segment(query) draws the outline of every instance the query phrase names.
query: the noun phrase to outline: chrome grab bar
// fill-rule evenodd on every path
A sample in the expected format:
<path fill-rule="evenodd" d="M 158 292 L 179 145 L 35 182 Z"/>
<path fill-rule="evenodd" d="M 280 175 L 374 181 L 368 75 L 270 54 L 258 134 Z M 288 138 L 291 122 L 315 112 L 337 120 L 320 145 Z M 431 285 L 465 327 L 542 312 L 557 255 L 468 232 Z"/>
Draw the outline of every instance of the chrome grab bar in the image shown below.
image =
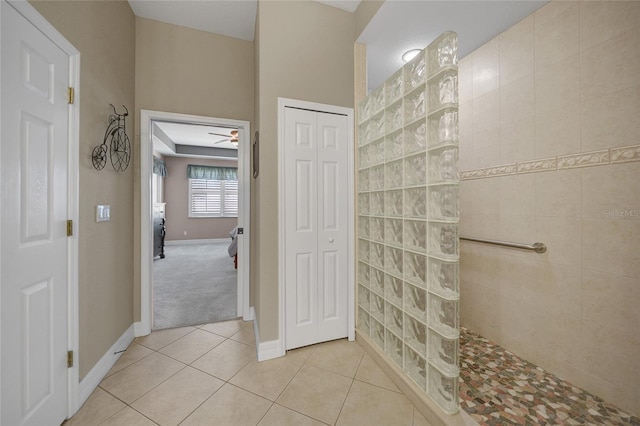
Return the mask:
<path fill-rule="evenodd" d="M 536 242 L 530 245 L 526 244 L 522 244 L 495 240 L 472 238 L 464 237 L 460 237 L 460 240 L 463 240 L 475 242 L 490 244 L 508 247 L 534 251 L 537 253 L 544 253 L 548 250 L 545 244 L 540 242 Z"/>

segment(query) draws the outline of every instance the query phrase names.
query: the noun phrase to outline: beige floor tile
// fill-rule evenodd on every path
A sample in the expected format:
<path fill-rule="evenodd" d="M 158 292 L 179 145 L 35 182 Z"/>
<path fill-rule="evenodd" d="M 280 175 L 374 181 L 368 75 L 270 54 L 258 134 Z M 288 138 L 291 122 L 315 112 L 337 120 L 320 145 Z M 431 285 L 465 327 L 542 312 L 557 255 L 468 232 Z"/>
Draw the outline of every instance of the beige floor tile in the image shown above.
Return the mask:
<path fill-rule="evenodd" d="M 432 423 L 429 422 L 421 412 L 417 410 L 414 405 L 413 412 L 413 426 L 432 426 Z"/>
<path fill-rule="evenodd" d="M 324 343 L 317 347 L 306 362 L 308 364 L 346 376 L 353 378 L 355 375 L 361 360 L 364 353 L 363 349 L 355 342 L 350 342 L 345 339 Z"/>
<path fill-rule="evenodd" d="M 192 332 L 164 347 L 159 352 L 186 364 L 190 364 L 194 361 L 225 340 L 223 337 L 200 329 L 197 329 Z"/>
<path fill-rule="evenodd" d="M 318 345 L 312 345 L 308 346 L 299 348 L 286 351 L 286 356 L 301 362 L 305 362 L 311 355 L 314 352 Z"/>
<path fill-rule="evenodd" d="M 125 404 L 98 387 L 90 396 L 77 413 L 63 424 L 66 426 L 91 426 L 98 425 L 125 407 Z"/>
<path fill-rule="evenodd" d="M 404 425 L 411 426 L 413 419 L 413 406 L 409 400 L 404 395 L 361 382 L 355 380 L 350 390 L 338 419 L 337 425 L 375 425 L 380 426 L 384 425 L 397 426 Z"/>
<path fill-rule="evenodd" d="M 191 332 L 196 329 L 193 327 L 180 327 L 182 328 L 177 328 L 153 331 L 152 333 L 147 336 L 139 337 L 134 340 L 137 343 L 154 350 L 158 350 Z"/>
<path fill-rule="evenodd" d="M 276 404 L 274 404 L 260 422 L 257 426 L 321 426 L 325 424 L 311 418 Z"/>
<path fill-rule="evenodd" d="M 230 380 L 231 383 L 244 389 L 257 394 L 274 402 L 303 364 L 301 362 L 293 360 L 285 356 L 280 358 L 259 362 L 255 360 L 251 362 Z"/>
<path fill-rule="evenodd" d="M 198 327 L 202 329 L 219 335 L 225 337 L 229 338 L 235 334 L 242 328 L 243 320 L 239 319 L 235 320 L 206 324 Z M 252 321 L 247 323 L 252 324 Z"/>
<path fill-rule="evenodd" d="M 232 377 L 252 360 L 256 358 L 255 348 L 241 343 L 230 340 L 226 340 L 191 364 L 193 367 L 226 381 Z"/>
<path fill-rule="evenodd" d="M 277 400 L 281 405 L 329 424 L 335 424 L 352 382 L 349 378 L 305 364 L 300 370 Z"/>
<path fill-rule="evenodd" d="M 370 384 L 377 385 L 396 392 L 400 392 L 400 391 L 391 380 L 377 364 L 373 360 L 369 355 L 365 354 L 356 373 L 355 379 L 366 382 Z"/>
<path fill-rule="evenodd" d="M 269 409 L 272 403 L 267 400 L 229 384 L 226 384 L 204 403 L 183 422 L 180 426 L 199 425 L 232 425 L 236 426 L 249 425 L 256 425 Z"/>
<path fill-rule="evenodd" d="M 113 374 L 132 364 L 141 359 L 153 353 L 153 350 L 139 344 L 132 342 L 126 350 L 120 357 L 114 365 L 110 370 L 105 377 L 108 377 Z"/>
<path fill-rule="evenodd" d="M 255 335 L 253 327 L 243 324 L 238 332 L 234 334 L 231 338 L 233 340 L 250 345 L 255 346 Z"/>
<path fill-rule="evenodd" d="M 224 385 L 224 382 L 189 366 L 182 370 L 133 403 L 132 407 L 162 426 L 177 425 L 220 388 Z"/>
<path fill-rule="evenodd" d="M 129 407 L 126 407 L 120 411 L 103 423 L 102 422 L 102 426 L 153 426 L 156 424 L 141 414 Z"/>
<path fill-rule="evenodd" d="M 154 353 L 105 379 L 101 382 L 100 387 L 101 387 L 124 402 L 129 404 L 173 375 L 186 366 L 179 362 L 159 353 Z"/>

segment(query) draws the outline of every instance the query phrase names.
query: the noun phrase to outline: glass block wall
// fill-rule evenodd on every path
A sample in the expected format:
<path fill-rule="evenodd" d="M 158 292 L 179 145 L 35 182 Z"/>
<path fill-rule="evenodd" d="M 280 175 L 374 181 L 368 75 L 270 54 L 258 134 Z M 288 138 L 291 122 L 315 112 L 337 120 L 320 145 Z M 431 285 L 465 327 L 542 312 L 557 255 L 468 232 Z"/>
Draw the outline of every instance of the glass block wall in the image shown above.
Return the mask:
<path fill-rule="evenodd" d="M 459 325 L 458 244 L 458 103 L 457 80 L 457 34 L 448 32 L 443 34 L 360 103 L 358 109 L 358 330 L 367 335 L 422 389 L 448 414 L 458 411 L 458 347 Z"/>

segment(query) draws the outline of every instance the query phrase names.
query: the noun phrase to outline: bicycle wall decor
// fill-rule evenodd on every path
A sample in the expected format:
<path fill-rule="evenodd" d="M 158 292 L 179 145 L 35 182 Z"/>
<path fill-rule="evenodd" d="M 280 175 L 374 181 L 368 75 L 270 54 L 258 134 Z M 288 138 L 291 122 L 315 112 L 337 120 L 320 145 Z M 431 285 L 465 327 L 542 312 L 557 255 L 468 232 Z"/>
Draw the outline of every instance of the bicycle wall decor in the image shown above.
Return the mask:
<path fill-rule="evenodd" d="M 106 166 L 108 156 L 114 169 L 119 172 L 124 172 L 128 167 L 131 157 L 131 147 L 129 139 L 126 133 L 126 124 L 125 120 L 128 115 L 128 109 L 123 105 L 125 112 L 122 114 L 118 114 L 114 106 L 110 103 L 113 113 L 109 117 L 109 121 L 102 144 L 95 147 L 92 153 L 92 161 L 93 165 L 96 170 L 101 170 Z"/>

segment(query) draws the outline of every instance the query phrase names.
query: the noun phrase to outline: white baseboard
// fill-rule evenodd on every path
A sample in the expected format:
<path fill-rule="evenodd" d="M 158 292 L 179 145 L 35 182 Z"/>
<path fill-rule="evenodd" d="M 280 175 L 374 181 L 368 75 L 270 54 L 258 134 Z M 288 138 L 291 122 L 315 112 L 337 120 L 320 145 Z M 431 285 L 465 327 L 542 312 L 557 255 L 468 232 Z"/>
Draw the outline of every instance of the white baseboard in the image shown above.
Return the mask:
<path fill-rule="evenodd" d="M 132 324 L 120 337 L 80 382 L 78 392 L 78 407 L 82 406 L 123 353 L 119 352 L 125 350 L 134 339 L 134 324 Z"/>
<path fill-rule="evenodd" d="M 216 243 L 225 242 L 231 243 L 231 239 L 229 236 L 228 238 L 206 239 L 202 239 L 180 240 L 175 240 L 165 241 L 165 246 L 175 245 L 198 244 Z"/>
<path fill-rule="evenodd" d="M 148 335 L 152 332 L 151 331 L 150 327 L 143 327 L 143 325 L 141 321 L 133 323 L 134 329 L 134 335 L 135 337 L 139 337 Z"/>
<path fill-rule="evenodd" d="M 250 307 L 248 312 L 245 312 L 243 316 L 243 320 L 246 321 L 254 321 L 255 319 L 255 312 L 254 307 Z M 254 327 L 255 329 L 255 324 Z"/>
<path fill-rule="evenodd" d="M 255 318 L 255 312 L 254 307 L 250 307 L 250 314 L 253 319 L 254 327 L 254 331 L 256 344 L 257 356 L 259 362 L 284 356 L 286 353 L 281 339 L 274 340 L 265 342 L 260 342 L 259 337 L 259 328 L 257 320 Z"/>

